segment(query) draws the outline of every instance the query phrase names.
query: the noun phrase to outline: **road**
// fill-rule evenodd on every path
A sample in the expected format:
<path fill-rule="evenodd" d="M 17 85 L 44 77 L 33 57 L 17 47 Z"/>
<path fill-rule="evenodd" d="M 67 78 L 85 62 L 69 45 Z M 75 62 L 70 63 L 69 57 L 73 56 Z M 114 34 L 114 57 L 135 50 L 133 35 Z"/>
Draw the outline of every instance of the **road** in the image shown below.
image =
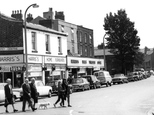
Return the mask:
<path fill-rule="evenodd" d="M 22 104 L 21 102 L 16 102 L 15 106 L 19 111 L 19 112 L 15 114 L 21 115 L 29 114 L 34 115 L 84 115 L 150 115 L 147 113 L 153 114 L 149 112 L 154 106 L 154 76 L 151 76 L 151 77 L 140 81 L 132 82 L 124 84 L 114 85 L 110 87 L 103 87 L 98 89 L 90 90 L 82 92 L 76 92 L 72 94 L 71 95 L 71 103 L 72 107 L 60 107 L 58 103 L 56 108 L 54 108 L 53 105 L 57 98 L 57 96 L 54 96 L 50 98 L 47 98 L 39 99 L 39 103 L 48 101 L 52 104 L 47 108 L 49 109 L 38 109 L 37 111 L 33 112 L 32 111 L 27 109 L 26 113 L 21 112 Z M 5 114 L 5 108 L 2 106 L 0 106 L 0 114 Z M 10 105 L 9 107 L 9 111 L 12 112 L 12 109 Z M 66 104 L 67 106 L 67 101 Z"/>

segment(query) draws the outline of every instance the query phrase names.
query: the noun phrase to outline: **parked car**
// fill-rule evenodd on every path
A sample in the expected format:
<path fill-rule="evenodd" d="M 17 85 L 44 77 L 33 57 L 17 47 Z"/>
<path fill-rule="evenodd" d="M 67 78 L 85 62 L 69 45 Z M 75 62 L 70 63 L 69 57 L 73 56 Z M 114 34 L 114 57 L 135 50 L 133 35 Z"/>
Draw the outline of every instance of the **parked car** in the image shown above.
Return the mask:
<path fill-rule="evenodd" d="M 128 81 L 131 82 L 131 81 L 135 81 L 135 80 L 133 76 L 133 72 L 130 73 L 126 76 Z"/>
<path fill-rule="evenodd" d="M 48 86 L 45 86 L 41 80 L 36 80 L 35 83 L 38 93 L 39 98 L 40 97 L 43 96 L 48 96 L 50 98 L 52 95 L 52 87 Z M 14 89 L 14 92 L 20 92 L 20 100 L 23 100 L 23 93 L 22 88 L 17 88 L 19 89 Z"/>
<path fill-rule="evenodd" d="M 128 83 L 128 80 L 126 76 L 123 75 L 125 74 L 115 74 L 113 78 L 112 79 L 113 84 L 119 83 L 117 84 L 122 83 Z"/>
<path fill-rule="evenodd" d="M 82 78 L 74 78 L 71 85 L 72 85 L 73 89 L 73 91 L 82 90 L 83 91 L 87 89 L 89 90 L 90 89 L 90 85 L 88 81 L 86 80 L 88 79 Z"/>
<path fill-rule="evenodd" d="M 81 77 L 88 79 L 86 80 L 90 83 L 90 87 L 91 89 L 94 88 L 92 89 L 100 88 L 101 87 L 100 80 L 97 79 L 96 76 L 92 75 L 84 75 Z"/>
<path fill-rule="evenodd" d="M 4 86 L 8 83 L 0 83 L 0 103 L 5 102 L 5 97 Z M 13 92 L 13 95 L 14 99 L 13 97 L 14 101 L 18 98 L 16 97 L 20 94 L 17 92 Z"/>
<path fill-rule="evenodd" d="M 100 80 L 100 84 L 102 85 L 106 85 L 107 87 L 113 85 L 111 84 L 112 82 L 112 78 L 108 71 L 101 71 L 103 70 L 95 72 L 94 71 L 94 75 L 98 78 L 96 79 Z"/>

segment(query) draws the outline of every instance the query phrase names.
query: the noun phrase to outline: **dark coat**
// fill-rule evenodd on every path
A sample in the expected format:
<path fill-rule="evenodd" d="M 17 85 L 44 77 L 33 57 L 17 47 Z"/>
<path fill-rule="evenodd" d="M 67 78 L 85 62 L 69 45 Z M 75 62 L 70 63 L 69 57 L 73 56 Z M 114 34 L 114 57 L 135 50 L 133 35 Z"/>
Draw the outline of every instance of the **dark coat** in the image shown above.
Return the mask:
<path fill-rule="evenodd" d="M 38 101 L 38 94 L 35 84 L 31 83 L 30 84 L 31 92 L 31 96 L 33 99 L 36 104 Z"/>
<path fill-rule="evenodd" d="M 4 106 L 7 107 L 8 104 L 13 104 L 14 103 L 13 98 L 13 92 L 11 87 L 11 90 L 8 84 L 4 86 L 5 98 L 5 102 Z"/>
<path fill-rule="evenodd" d="M 31 97 L 31 91 L 29 83 L 28 85 L 24 83 L 22 86 L 23 94 L 23 99 L 30 99 Z"/>
<path fill-rule="evenodd" d="M 4 86 L 5 96 L 5 98 L 13 98 L 13 93 L 12 88 L 10 89 L 8 84 Z"/>

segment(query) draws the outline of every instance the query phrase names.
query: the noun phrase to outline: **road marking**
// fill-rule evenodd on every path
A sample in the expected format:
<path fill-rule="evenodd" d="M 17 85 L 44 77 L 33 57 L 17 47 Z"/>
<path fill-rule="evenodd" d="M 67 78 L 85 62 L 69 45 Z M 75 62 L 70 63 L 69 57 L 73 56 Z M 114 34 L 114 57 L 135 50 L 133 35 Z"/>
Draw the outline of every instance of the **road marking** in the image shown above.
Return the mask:
<path fill-rule="evenodd" d="M 70 110 L 69 114 L 72 115 L 73 110 Z"/>

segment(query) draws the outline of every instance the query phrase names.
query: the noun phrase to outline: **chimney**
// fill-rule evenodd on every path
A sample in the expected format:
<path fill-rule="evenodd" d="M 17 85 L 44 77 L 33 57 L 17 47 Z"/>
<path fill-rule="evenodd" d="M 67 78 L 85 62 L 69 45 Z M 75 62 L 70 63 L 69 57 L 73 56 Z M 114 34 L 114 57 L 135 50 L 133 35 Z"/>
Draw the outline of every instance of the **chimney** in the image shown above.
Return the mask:
<path fill-rule="evenodd" d="M 27 16 L 27 20 L 26 18 L 27 22 L 31 22 L 33 19 L 32 13 L 31 15 L 30 12 Z"/>
<path fill-rule="evenodd" d="M 16 18 L 18 20 L 22 20 L 22 10 L 18 11 L 20 10 L 15 11 L 17 10 L 13 11 L 12 12 L 11 17 Z"/>
<path fill-rule="evenodd" d="M 62 11 L 60 12 L 55 11 L 55 19 L 58 19 L 65 20 L 65 17 L 63 12 Z"/>

